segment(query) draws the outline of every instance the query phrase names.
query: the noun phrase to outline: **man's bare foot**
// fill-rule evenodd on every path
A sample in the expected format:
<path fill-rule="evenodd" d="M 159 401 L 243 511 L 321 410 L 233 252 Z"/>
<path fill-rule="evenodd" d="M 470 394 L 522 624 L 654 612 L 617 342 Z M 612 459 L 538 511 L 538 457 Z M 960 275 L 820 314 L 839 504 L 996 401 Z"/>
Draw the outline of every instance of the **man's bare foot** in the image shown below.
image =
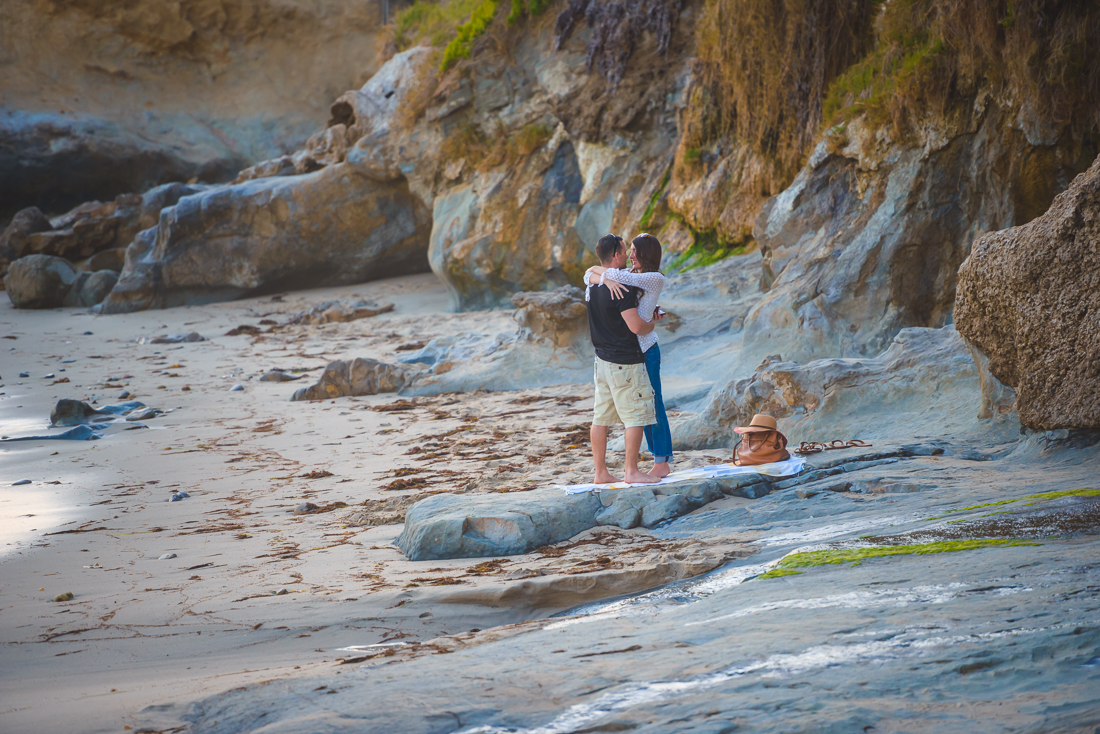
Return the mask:
<path fill-rule="evenodd" d="M 655 463 L 652 469 L 647 473 L 652 477 L 656 479 L 660 479 L 670 474 L 671 470 L 668 462 L 662 462 L 658 463 Z"/>
<path fill-rule="evenodd" d="M 601 473 L 596 473 L 594 478 L 593 483 L 598 484 L 607 484 L 624 481 L 620 478 L 613 477 L 609 472 L 605 471 Z"/>
<path fill-rule="evenodd" d="M 656 478 L 635 468 L 636 469 L 628 469 L 625 473 L 625 481 L 632 484 L 641 483 L 655 483 L 659 481 L 659 478 Z"/>

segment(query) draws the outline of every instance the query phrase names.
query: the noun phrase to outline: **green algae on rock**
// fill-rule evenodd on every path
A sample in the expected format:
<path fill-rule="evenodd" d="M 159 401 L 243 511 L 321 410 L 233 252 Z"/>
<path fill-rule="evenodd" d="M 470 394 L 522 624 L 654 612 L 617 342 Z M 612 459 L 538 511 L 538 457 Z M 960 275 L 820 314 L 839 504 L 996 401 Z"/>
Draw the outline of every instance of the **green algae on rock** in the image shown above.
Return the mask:
<path fill-rule="evenodd" d="M 832 549 L 791 554 L 783 558 L 775 568 L 757 578 L 772 578 L 801 573 L 792 569 L 848 563 L 859 566 L 864 559 L 901 555 L 921 555 L 969 550 L 991 547 L 1034 546 L 1041 545 L 1037 542 L 1015 539 L 971 539 L 955 541 L 943 541 L 921 544 L 894 546 L 875 546 L 856 548 Z"/>
<path fill-rule="evenodd" d="M 1047 492 L 1034 494 L 1019 498 L 990 502 L 967 507 L 948 510 L 943 515 L 930 518 L 927 520 L 934 520 L 941 519 L 949 514 L 990 507 L 1010 504 L 1026 500 L 1036 500 L 1036 502 L 1029 502 L 1028 505 L 1037 504 L 1037 502 L 1073 496 L 1086 497 L 1100 497 L 1100 489 L 1082 488 L 1081 489 Z"/>

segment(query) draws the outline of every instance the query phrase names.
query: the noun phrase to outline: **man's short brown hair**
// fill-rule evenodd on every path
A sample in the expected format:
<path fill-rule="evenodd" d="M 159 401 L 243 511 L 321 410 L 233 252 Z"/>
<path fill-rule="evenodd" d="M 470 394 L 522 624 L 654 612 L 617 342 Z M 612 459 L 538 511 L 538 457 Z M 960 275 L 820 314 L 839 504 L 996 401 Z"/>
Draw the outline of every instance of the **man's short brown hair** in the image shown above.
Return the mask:
<path fill-rule="evenodd" d="M 613 234 L 608 234 L 601 237 L 598 242 L 596 248 L 596 255 L 600 260 L 601 264 L 606 265 L 617 253 L 620 247 L 624 247 L 625 244 L 622 238 Z"/>

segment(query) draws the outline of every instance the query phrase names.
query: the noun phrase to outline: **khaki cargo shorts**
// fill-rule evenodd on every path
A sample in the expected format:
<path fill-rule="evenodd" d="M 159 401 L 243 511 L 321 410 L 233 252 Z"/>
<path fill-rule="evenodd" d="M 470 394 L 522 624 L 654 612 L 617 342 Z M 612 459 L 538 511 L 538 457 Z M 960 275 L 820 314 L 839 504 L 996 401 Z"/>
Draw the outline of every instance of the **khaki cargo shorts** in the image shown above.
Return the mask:
<path fill-rule="evenodd" d="M 595 399 L 593 424 L 603 426 L 609 426 L 621 423 L 626 427 L 641 427 L 656 424 L 654 395 L 645 364 L 621 365 L 607 362 L 596 356 L 594 365 Z"/>

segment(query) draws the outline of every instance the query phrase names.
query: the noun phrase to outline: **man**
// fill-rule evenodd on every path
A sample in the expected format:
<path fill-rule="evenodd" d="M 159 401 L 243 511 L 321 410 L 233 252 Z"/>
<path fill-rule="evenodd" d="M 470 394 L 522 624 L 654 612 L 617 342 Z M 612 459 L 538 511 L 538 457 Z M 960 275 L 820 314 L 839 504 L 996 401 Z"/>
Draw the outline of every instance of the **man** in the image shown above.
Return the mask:
<path fill-rule="evenodd" d="M 653 483 L 660 480 L 638 470 L 638 461 L 644 426 L 655 424 L 654 392 L 651 386 L 637 336 L 651 332 L 655 324 L 643 320 L 637 312 L 637 289 L 631 288 L 625 297 L 615 300 L 606 286 L 592 286 L 589 290 L 587 304 L 591 339 L 595 349 L 595 410 L 590 433 L 595 469 L 595 483 L 601 484 L 622 481 L 609 473 L 606 466 L 606 451 L 608 427 L 621 422 L 625 427 L 626 460 L 624 479 L 630 483 Z M 595 253 L 605 267 L 624 268 L 627 262 L 627 249 L 624 241 L 616 235 L 609 234 L 600 238 Z"/>

